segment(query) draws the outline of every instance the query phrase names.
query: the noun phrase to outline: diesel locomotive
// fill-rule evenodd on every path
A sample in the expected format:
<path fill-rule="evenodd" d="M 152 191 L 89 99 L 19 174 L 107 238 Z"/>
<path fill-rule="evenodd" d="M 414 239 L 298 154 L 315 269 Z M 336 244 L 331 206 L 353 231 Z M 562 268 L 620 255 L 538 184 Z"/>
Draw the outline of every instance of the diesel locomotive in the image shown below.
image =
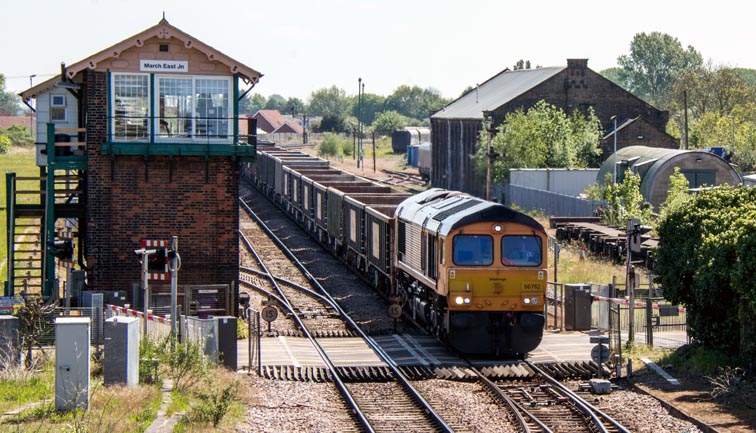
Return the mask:
<path fill-rule="evenodd" d="M 256 160 L 244 167 L 244 175 L 285 211 L 328 250 L 348 264 L 386 294 L 400 300 L 407 314 L 441 339 L 463 353 L 523 357 L 538 346 L 542 338 L 544 326 L 544 307 L 547 276 L 547 235 L 543 227 L 531 217 L 501 205 L 458 192 L 435 188 L 413 195 L 407 194 L 331 167 L 328 161 L 300 152 L 269 146 L 259 146 Z"/>

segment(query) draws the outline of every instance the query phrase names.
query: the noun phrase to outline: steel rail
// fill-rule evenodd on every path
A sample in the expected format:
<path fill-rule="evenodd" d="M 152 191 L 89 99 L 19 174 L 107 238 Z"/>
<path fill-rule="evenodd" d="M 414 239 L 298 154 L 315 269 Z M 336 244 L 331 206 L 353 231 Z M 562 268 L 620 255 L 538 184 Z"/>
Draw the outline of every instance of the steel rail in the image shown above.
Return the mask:
<path fill-rule="evenodd" d="M 241 205 L 245 210 L 258 224 L 271 239 L 295 264 L 305 276 L 326 298 L 330 299 L 335 306 L 342 319 L 346 321 L 359 336 L 366 341 L 369 347 L 371 347 L 380 359 L 384 361 L 400 383 L 409 394 L 413 398 L 422 405 L 426 414 L 432 422 L 445 432 L 451 432 L 453 431 L 439 415 L 435 412 L 431 406 L 411 384 L 409 380 L 401 371 L 396 363 L 371 337 L 364 333 L 361 329 L 330 295 L 317 280 L 298 259 L 291 251 L 254 212 L 240 196 L 239 200 Z"/>
<path fill-rule="evenodd" d="M 273 276 L 269 271 L 251 244 L 244 242 L 250 252 L 263 270 L 282 299 L 286 303 L 282 304 L 292 313 L 293 318 L 301 329 L 306 338 L 311 342 L 326 366 L 332 374 L 334 382 L 349 406 L 353 409 L 353 414 L 364 429 L 370 433 L 375 433 L 375 430 L 367 418 L 362 412 L 351 394 L 344 383 L 335 365 L 327 354 L 323 348 L 311 334 L 303 322 L 295 312 L 293 307 L 286 297 Z M 247 212 L 253 214 L 252 210 L 240 199 L 247 211 Z M 269 231 L 266 226 L 265 231 Z"/>
<path fill-rule="evenodd" d="M 539 426 L 543 433 L 554 433 L 551 429 L 530 412 L 508 395 L 490 379 L 487 377 L 467 359 L 460 355 L 460 358 L 466 363 L 468 368 L 475 373 L 478 378 L 486 387 L 490 391 L 503 402 L 507 404 L 516 418 L 520 428 L 526 433 L 531 433 L 531 430 L 522 415 L 524 413 L 535 423 Z"/>
<path fill-rule="evenodd" d="M 297 289 L 305 292 L 319 300 L 324 303 L 331 308 L 336 309 L 336 306 L 332 302 L 332 301 L 321 294 L 309 288 L 305 287 L 293 282 L 278 276 L 273 276 L 276 280 Z M 251 274 L 255 274 L 261 276 L 267 277 L 264 272 L 253 269 L 248 267 L 240 266 L 240 270 Z M 246 245 L 250 245 L 249 241 L 243 233 L 239 232 L 243 240 Z"/>
<path fill-rule="evenodd" d="M 541 375 L 549 383 L 563 393 L 581 409 L 585 414 L 589 415 L 601 432 L 608 432 L 603 422 L 599 419 L 597 415 L 602 417 L 622 433 L 631 433 L 624 426 L 603 411 L 587 402 L 581 397 L 570 390 L 558 381 L 549 375 L 530 361 L 526 360 L 524 362 L 537 373 Z"/>

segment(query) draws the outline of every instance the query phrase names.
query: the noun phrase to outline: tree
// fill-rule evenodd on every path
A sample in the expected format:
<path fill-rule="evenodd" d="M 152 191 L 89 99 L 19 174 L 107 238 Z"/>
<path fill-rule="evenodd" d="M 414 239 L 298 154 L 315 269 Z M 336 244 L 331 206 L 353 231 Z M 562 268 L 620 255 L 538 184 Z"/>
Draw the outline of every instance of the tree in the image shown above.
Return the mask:
<path fill-rule="evenodd" d="M 295 97 L 291 97 L 286 101 L 284 112 L 287 114 L 295 115 L 300 114 L 304 114 L 306 113 L 305 109 L 305 105 L 303 101 Z"/>
<path fill-rule="evenodd" d="M 286 105 L 287 101 L 284 97 L 278 94 L 272 94 L 268 99 L 265 105 L 264 110 L 275 110 L 284 113 L 286 109 Z"/>
<path fill-rule="evenodd" d="M 350 102 L 346 96 L 346 91 L 335 86 L 328 88 L 323 88 L 312 92 L 308 108 L 308 114 L 315 116 L 326 116 L 343 118 L 349 110 Z"/>
<path fill-rule="evenodd" d="M 329 132 L 340 133 L 346 131 L 348 126 L 345 122 L 343 117 L 338 116 L 334 115 L 325 115 L 322 119 L 319 125 L 313 128 L 317 132 Z"/>
<path fill-rule="evenodd" d="M 430 113 L 438 110 L 448 103 L 441 95 L 438 90 L 430 88 L 423 89 L 417 86 L 413 86 L 403 85 L 394 90 L 394 92 L 386 98 L 385 105 L 386 110 L 393 110 L 404 116 L 421 121 L 428 119 Z"/>
<path fill-rule="evenodd" d="M 600 71 L 600 75 L 601 75 L 624 89 L 630 89 L 631 85 L 628 75 L 624 69 L 620 67 L 612 67 Z"/>
<path fill-rule="evenodd" d="M 362 115 L 360 119 L 363 123 L 369 125 L 374 122 L 378 114 L 384 111 L 386 98 L 380 95 L 366 93 L 362 95 Z M 353 97 L 351 112 L 354 117 L 358 117 L 358 112 L 359 108 L 358 103 L 358 99 Z"/>
<path fill-rule="evenodd" d="M 497 127 L 491 143 L 492 152 L 500 156 L 492 160 L 492 175 L 495 182 L 508 181 L 509 168 L 583 167 L 595 161 L 598 154 L 598 141 L 600 134 L 600 123 L 591 110 L 586 117 L 578 112 L 569 117 L 560 109 L 544 101 L 540 101 L 527 111 L 520 109 L 507 114 L 503 123 Z M 475 156 L 476 166 L 480 172 L 485 171 L 487 163 L 486 156 L 488 135 L 484 128 L 479 139 Z"/>
<path fill-rule="evenodd" d="M 687 203 L 690 198 L 689 193 L 689 182 L 685 175 L 681 173 L 679 167 L 675 167 L 674 172 L 670 177 L 670 184 L 665 201 L 662 203 L 659 216 L 659 219 L 665 219 L 669 213 L 674 212 L 678 210 Z"/>
<path fill-rule="evenodd" d="M 658 279 L 664 288 L 665 297 L 672 302 L 686 305 L 690 336 L 710 348 L 733 353 L 738 352 L 751 361 L 754 355 L 756 317 L 756 293 L 753 282 L 756 272 L 753 259 L 753 249 L 756 244 L 756 188 L 734 188 L 726 185 L 699 192 L 677 209 L 672 209 L 661 218 L 657 230 L 660 237 L 659 246 L 655 252 Z"/>
<path fill-rule="evenodd" d="M 649 33 L 639 33 L 635 35 L 630 45 L 630 54 L 620 56 L 617 63 L 624 68 L 630 86 L 629 90 L 638 96 L 654 104 L 666 92 L 680 73 L 687 69 L 700 66 L 703 62 L 702 57 L 691 45 L 685 50 L 678 39 L 667 34 L 656 32 Z"/>
<path fill-rule="evenodd" d="M 649 222 L 651 218 L 651 208 L 644 205 L 643 197 L 640 192 L 640 185 L 641 181 L 640 176 L 627 169 L 621 182 L 607 184 L 604 197 L 607 203 L 602 216 L 602 221 L 609 225 L 624 226 L 629 218 L 639 218 L 643 224 Z"/>
<path fill-rule="evenodd" d="M 708 63 L 707 65 L 680 72 L 677 80 L 671 88 L 671 97 L 674 108 L 684 109 L 686 103 L 690 119 L 697 122 L 708 113 L 714 113 L 720 116 L 731 115 L 736 106 L 748 104 L 756 98 L 756 89 L 743 80 L 734 69 L 725 67 L 716 67 Z"/>
<path fill-rule="evenodd" d="M 5 88 L 6 84 L 5 77 L 1 72 L 0 75 L 0 112 L 7 112 L 13 115 L 17 115 L 20 111 L 20 98 L 12 92 L 6 92 Z"/>
<path fill-rule="evenodd" d="M 391 111 L 384 111 L 378 115 L 372 126 L 375 132 L 380 135 L 390 135 L 395 131 L 403 128 L 407 123 L 406 118 L 395 111 L 389 110 Z"/>
<path fill-rule="evenodd" d="M 248 94 L 240 102 L 240 112 L 244 114 L 253 114 L 260 110 L 262 110 L 265 106 L 267 102 L 266 98 L 259 94 L 252 95 Z"/>

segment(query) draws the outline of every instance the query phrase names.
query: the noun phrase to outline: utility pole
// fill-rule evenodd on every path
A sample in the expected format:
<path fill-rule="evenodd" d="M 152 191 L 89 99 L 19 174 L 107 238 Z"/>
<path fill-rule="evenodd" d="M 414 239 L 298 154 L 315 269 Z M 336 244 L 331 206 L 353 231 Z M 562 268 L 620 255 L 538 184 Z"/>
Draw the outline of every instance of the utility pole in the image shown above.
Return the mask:
<path fill-rule="evenodd" d="M 30 114 L 30 131 L 32 135 L 32 136 L 36 136 L 36 131 L 33 130 L 33 125 L 34 111 L 32 111 L 28 114 Z M 29 76 L 30 84 L 30 88 L 33 87 L 33 80 L 36 76 L 36 74 L 32 74 Z"/>
<path fill-rule="evenodd" d="M 688 128 L 688 119 L 687 96 L 687 90 L 684 90 L 683 93 L 684 116 L 684 136 L 685 138 L 684 149 L 687 150 L 689 145 Z"/>
<path fill-rule="evenodd" d="M 487 115 L 485 122 L 484 122 L 487 134 L 486 166 L 486 200 L 491 201 L 491 173 L 492 157 L 491 153 L 492 137 L 492 130 L 493 126 L 492 117 Z"/>
<path fill-rule="evenodd" d="M 617 126 L 617 116 L 615 115 L 610 118 L 613 122 L 613 136 L 614 146 L 613 167 L 613 184 L 617 184 Z"/>
<path fill-rule="evenodd" d="M 360 153 L 359 157 L 362 162 L 362 168 L 364 172 L 364 155 L 362 135 L 362 124 L 361 119 L 362 115 L 364 94 L 364 87 L 366 83 L 362 82 L 361 87 L 360 102 L 359 106 L 360 126 L 359 149 Z"/>
<path fill-rule="evenodd" d="M 357 168 L 360 168 L 361 160 L 360 154 L 361 152 L 361 95 L 362 81 L 361 76 L 358 80 L 358 97 L 357 118 L 358 122 L 356 135 L 355 142 L 356 142 L 355 149 L 355 156 L 357 160 Z"/>

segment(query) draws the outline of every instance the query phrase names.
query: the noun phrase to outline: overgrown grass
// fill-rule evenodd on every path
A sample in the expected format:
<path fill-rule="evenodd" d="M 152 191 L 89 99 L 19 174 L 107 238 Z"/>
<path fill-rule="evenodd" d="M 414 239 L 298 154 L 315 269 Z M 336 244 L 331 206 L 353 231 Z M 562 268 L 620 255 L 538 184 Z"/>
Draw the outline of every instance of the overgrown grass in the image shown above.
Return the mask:
<path fill-rule="evenodd" d="M 699 344 L 689 344 L 673 352 L 667 353 L 658 360 L 658 363 L 670 366 L 682 372 L 687 372 L 692 375 L 701 376 L 717 374 L 719 368 L 724 367 L 734 367 L 740 365 L 746 365 L 736 356 L 710 350 Z"/>
<path fill-rule="evenodd" d="M 0 221 L 2 228 L 0 231 L 0 274 L 4 280 L 7 273 L 7 259 L 8 255 L 7 248 L 7 208 L 6 173 L 15 172 L 18 177 L 34 177 L 39 176 L 39 169 L 36 165 L 36 159 L 35 147 L 14 147 L 8 155 L 0 155 L 0 171 L 2 174 L 2 187 L 0 187 Z M 33 199 L 27 195 L 23 202 L 28 203 Z M 38 190 L 39 185 L 35 186 Z"/>
<path fill-rule="evenodd" d="M 3 418 L 0 422 L 0 432 L 76 432 L 99 433 L 127 433 L 144 431 L 154 419 L 162 398 L 160 390 L 153 386 L 142 385 L 137 387 L 115 386 L 104 387 L 100 377 L 93 377 L 90 386 L 90 397 L 89 408 L 85 411 L 80 409 L 64 412 L 56 411 L 52 390 L 45 401 L 21 411 L 18 415 Z"/>
<path fill-rule="evenodd" d="M 0 371 L 0 413 L 4 413 L 12 410 L 20 409 L 31 403 L 52 399 L 54 396 L 54 365 L 52 361 L 47 360 L 43 360 L 34 368 L 30 370 L 25 369 L 19 365 L 14 367 L 9 366 Z"/>

